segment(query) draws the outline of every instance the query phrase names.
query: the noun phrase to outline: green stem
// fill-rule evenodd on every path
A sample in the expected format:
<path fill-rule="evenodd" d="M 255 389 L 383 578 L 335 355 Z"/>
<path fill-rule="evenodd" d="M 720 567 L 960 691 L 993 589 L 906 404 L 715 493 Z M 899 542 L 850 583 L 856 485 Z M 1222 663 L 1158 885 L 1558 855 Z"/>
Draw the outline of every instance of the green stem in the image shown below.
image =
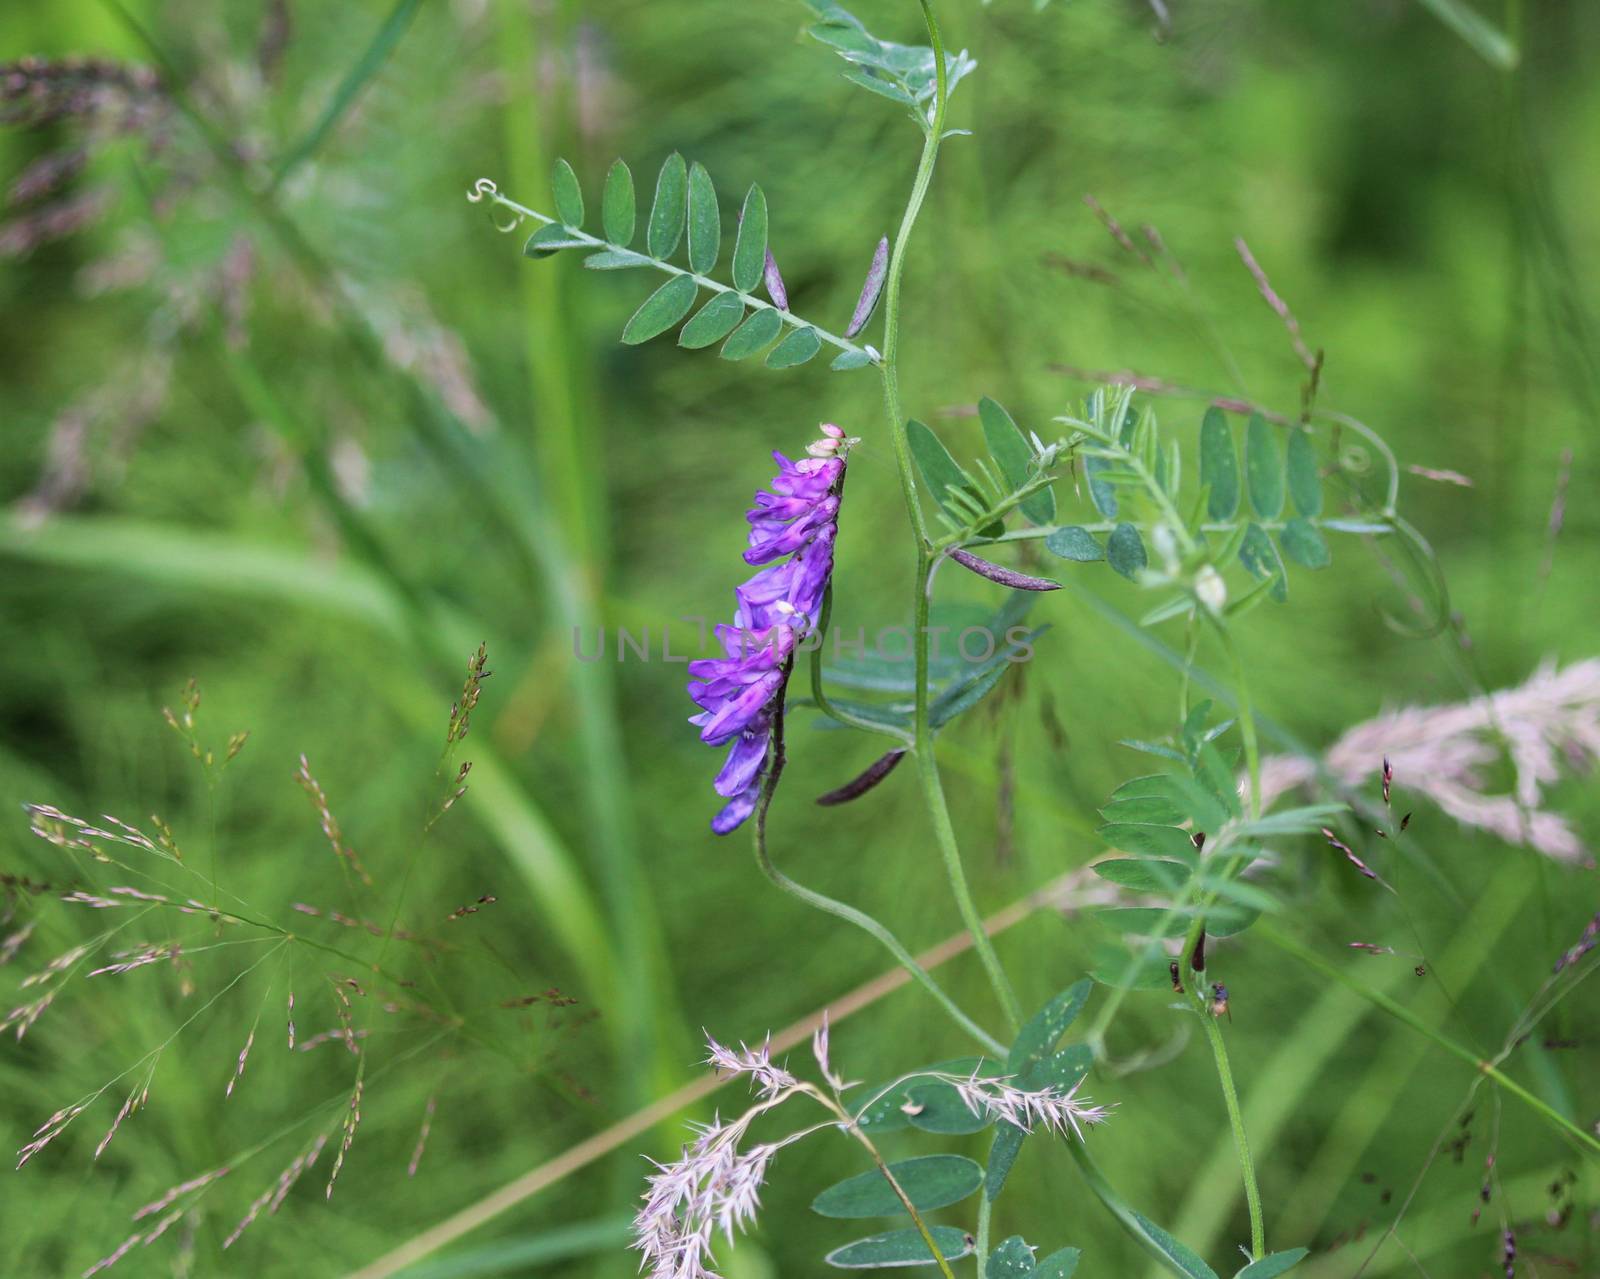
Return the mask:
<path fill-rule="evenodd" d="M 1352 977 L 1307 946 L 1265 923 L 1257 925 L 1258 934 L 1324 976 L 1334 980 L 1419 1033 L 1450 1054 L 1464 1061 L 1538 1113 L 1588 1154 L 1600 1153 L 1600 1141 L 1505 1074 L 1493 1063 L 1441 1033 L 1408 1008 L 1387 994 Z"/>
<path fill-rule="evenodd" d="M 1202 970 L 1195 967 L 1195 955 L 1204 935 L 1206 913 L 1219 894 L 1214 890 L 1205 896 L 1186 934 L 1183 955 L 1187 958 L 1198 1012 L 1210 1042 L 1233 1136 L 1247 1203 L 1251 1234 L 1251 1253 L 1254 1260 L 1265 1256 L 1264 1225 L 1259 1187 L 1224 1039 L 1214 1016 L 1210 1015 L 1203 992 Z M 1214 621 L 1233 670 L 1235 692 L 1250 781 L 1248 813 L 1252 821 L 1260 816 L 1260 751 L 1250 694 L 1242 659 L 1229 628 L 1219 618 Z M 1245 854 L 1236 854 L 1225 861 L 1220 875 L 1229 880 L 1243 865 Z M 1183 666 L 1185 701 L 1194 653 L 1195 636 L 1191 635 L 1188 656 Z"/>
<path fill-rule="evenodd" d="M 1253 1158 L 1249 1145 L 1225 1043 L 1216 1018 L 1203 1009 L 1199 1012 L 1212 1048 L 1242 1174 L 1250 1224 L 1252 1259 L 1259 1259 L 1266 1255 L 1262 1206 Z"/>
<path fill-rule="evenodd" d="M 975 1271 L 976 1279 L 985 1279 L 988 1263 L 991 1223 L 992 1204 L 988 1193 L 984 1192 L 979 1195 L 975 1250 Z"/>
<path fill-rule="evenodd" d="M 1246 757 L 1249 778 L 1248 817 L 1253 821 L 1260 817 L 1261 773 L 1260 748 L 1251 698 L 1243 661 L 1232 635 L 1225 622 L 1220 619 L 1213 619 L 1232 668 L 1235 700 Z M 1207 895 L 1186 934 L 1184 954 L 1190 957 L 1191 963 L 1205 926 L 1206 913 L 1219 894 L 1214 890 Z M 1221 878 L 1230 879 L 1242 868 L 1246 854 L 1236 854 L 1221 869 Z"/>
<path fill-rule="evenodd" d="M 774 885 L 807 905 L 835 916 L 863 930 L 880 942 L 903 968 L 933 997 L 951 1018 L 988 1053 L 1003 1058 L 1006 1047 L 974 1022 L 932 978 L 903 944 L 882 924 L 870 914 L 804 886 L 777 868 L 770 855 L 766 839 L 767 814 L 786 761 L 784 745 L 784 717 L 780 692 L 773 719 L 770 763 L 754 817 L 754 848 L 758 866 Z"/>
<path fill-rule="evenodd" d="M 886 1179 L 920 1234 L 932 1257 L 945 1279 L 954 1279 L 954 1274 L 924 1219 L 907 1193 L 895 1177 L 875 1145 L 842 1106 L 835 1103 L 830 1106 L 846 1125 L 848 1131 L 868 1152 L 881 1175 Z"/>
<path fill-rule="evenodd" d="M 919 745 L 914 748 L 918 774 L 951 890 L 963 921 L 974 941 L 974 947 L 1012 1029 L 1017 1029 L 1023 1020 L 1020 1004 L 988 935 L 967 883 L 931 740 L 923 735 L 926 728 L 926 707 L 919 707 Z M 919 630 L 926 631 L 925 611 L 919 620 Z M 919 694 L 925 695 L 925 681 L 919 680 Z"/>
<path fill-rule="evenodd" d="M 1261 764 L 1260 749 L 1252 703 L 1245 667 L 1236 643 L 1229 629 L 1219 621 L 1217 628 L 1232 667 L 1237 698 L 1241 735 L 1243 741 L 1250 784 L 1248 810 L 1250 820 L 1257 820 L 1260 816 L 1261 786 Z"/>
<path fill-rule="evenodd" d="M 1001 966 L 970 893 L 938 771 L 929 721 L 929 583 L 935 562 L 924 513 L 920 505 L 898 385 L 898 357 L 902 281 L 908 245 L 934 171 L 943 130 L 948 89 L 944 49 L 930 0 L 920 0 L 933 52 L 937 78 L 934 111 L 908 201 L 891 254 L 884 291 L 885 324 L 883 353 L 880 362 L 886 415 L 904 502 L 917 542 L 914 607 L 915 701 L 913 748 L 919 778 L 953 896 L 996 995 L 1013 1030 L 1021 1023 L 1021 1007 Z"/>
<path fill-rule="evenodd" d="M 1181 1279 L 1192 1279 L 1192 1272 L 1180 1266 L 1162 1244 L 1151 1234 L 1147 1221 L 1125 1202 L 1107 1180 L 1082 1142 L 1069 1141 L 1064 1143 L 1074 1159 L 1090 1191 L 1140 1245 L 1166 1268 Z"/>
<path fill-rule="evenodd" d="M 941 142 L 948 92 L 944 51 L 937 23 L 929 0 L 919 0 L 932 45 L 936 72 L 935 108 L 908 200 L 892 249 L 884 290 L 884 350 L 880 360 L 885 409 L 904 501 L 918 540 L 919 557 L 928 543 L 927 526 L 918 496 L 898 383 L 899 326 L 903 272 L 909 242 L 933 174 Z M 919 646 L 919 665 L 924 655 L 924 639 Z M 919 692 L 923 682 L 919 674 Z"/>

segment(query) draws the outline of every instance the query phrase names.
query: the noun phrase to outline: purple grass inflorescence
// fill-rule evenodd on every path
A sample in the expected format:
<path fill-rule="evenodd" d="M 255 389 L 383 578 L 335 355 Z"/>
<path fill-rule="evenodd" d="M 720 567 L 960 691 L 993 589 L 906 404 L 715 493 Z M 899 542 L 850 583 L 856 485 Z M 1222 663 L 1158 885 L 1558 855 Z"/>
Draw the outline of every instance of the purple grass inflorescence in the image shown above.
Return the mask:
<path fill-rule="evenodd" d="M 716 834 L 727 834 L 746 822 L 756 807 L 766 766 L 773 711 L 782 696 L 797 643 L 817 626 L 833 565 L 833 551 L 848 449 L 853 443 L 837 425 L 824 424 L 822 438 L 807 447 L 808 456 L 796 461 L 774 452 L 779 469 L 768 490 L 759 491 L 747 516 L 751 527 L 745 562 L 764 567 L 735 591 L 737 605 L 734 624 L 715 627 L 726 656 L 690 662 L 688 693 L 702 710 L 689 721 L 700 727 L 702 740 L 712 746 L 731 745 L 714 787 L 728 801 L 711 823 Z"/>

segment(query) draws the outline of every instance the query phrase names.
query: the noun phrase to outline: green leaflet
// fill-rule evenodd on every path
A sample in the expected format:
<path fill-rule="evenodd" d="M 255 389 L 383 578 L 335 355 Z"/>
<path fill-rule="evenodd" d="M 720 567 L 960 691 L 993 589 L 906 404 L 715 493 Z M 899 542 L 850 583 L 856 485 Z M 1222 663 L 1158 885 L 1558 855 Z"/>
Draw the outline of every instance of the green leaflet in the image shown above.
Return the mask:
<path fill-rule="evenodd" d="M 575 238 L 567 228 L 556 223 L 542 227 L 531 235 L 526 243 L 523 251 L 525 256 L 540 259 L 551 256 L 563 248 L 586 247 L 588 242 Z"/>
<path fill-rule="evenodd" d="M 720 353 L 722 359 L 741 360 L 755 354 L 769 345 L 777 336 L 784 324 L 778 312 L 770 308 L 762 308 L 753 311 L 725 342 Z"/>
<path fill-rule="evenodd" d="M 1004 1240 L 993 1250 L 988 1258 L 983 1279 L 1027 1279 L 1035 1269 L 1034 1251 L 1026 1243 L 1021 1236 L 1013 1235 Z"/>
<path fill-rule="evenodd" d="M 1308 1255 L 1308 1249 L 1302 1247 L 1294 1249 L 1277 1252 L 1250 1263 L 1236 1273 L 1235 1279 L 1275 1279 L 1296 1265 Z"/>
<path fill-rule="evenodd" d="M 1218 1279 L 1214 1271 L 1192 1250 L 1138 1212 L 1130 1210 L 1154 1243 L 1168 1260 L 1190 1279 Z"/>
<path fill-rule="evenodd" d="M 1279 534 L 1279 543 L 1285 556 L 1292 561 L 1306 568 L 1314 570 L 1325 568 L 1331 563 L 1331 555 L 1321 532 L 1305 518 L 1289 519 Z"/>
<path fill-rule="evenodd" d="M 708 275 L 715 268 L 720 250 L 720 216 L 715 189 L 708 171 L 697 161 L 691 168 L 688 179 L 688 256 L 691 269 L 699 275 Z"/>
<path fill-rule="evenodd" d="M 1008 1054 L 1006 1068 L 1008 1073 L 1021 1075 L 1050 1054 L 1085 1005 L 1092 991 L 1092 982 L 1080 980 L 1057 995 L 1023 1025 Z"/>
<path fill-rule="evenodd" d="M 931 1210 L 959 1202 L 977 1190 L 983 1181 L 983 1169 L 972 1159 L 952 1154 L 935 1154 L 892 1162 L 887 1166 L 895 1181 L 919 1212 Z M 875 1169 L 835 1184 L 818 1194 L 812 1204 L 812 1210 L 822 1216 L 837 1218 L 858 1218 L 899 1215 L 906 1209 L 888 1179 Z"/>
<path fill-rule="evenodd" d="M 919 1231 L 913 1227 L 868 1237 L 834 1250 L 824 1257 L 826 1264 L 839 1268 L 871 1268 L 934 1265 L 935 1261 Z M 949 1261 L 965 1257 L 971 1250 L 970 1238 L 958 1229 L 943 1225 L 930 1227 L 930 1233 L 941 1255 Z"/>
<path fill-rule="evenodd" d="M 744 313 L 744 304 L 736 295 L 729 293 L 718 293 L 684 326 L 679 335 L 679 345 L 689 349 L 699 349 L 713 344 L 725 337 L 739 322 Z"/>
<path fill-rule="evenodd" d="M 1014 490 L 1020 489 L 1031 477 L 1033 450 L 1009 414 L 998 402 L 986 396 L 979 400 L 979 416 L 988 449 L 1009 486 Z M 1056 507 L 1053 492 L 1047 487 L 1032 494 L 1018 506 L 1025 518 L 1037 525 L 1047 525 L 1055 519 Z"/>
<path fill-rule="evenodd" d="M 876 1088 L 863 1095 L 877 1098 L 857 1111 L 857 1122 L 862 1129 L 871 1133 L 895 1131 L 918 1125 L 926 1131 L 972 1133 L 989 1126 L 994 1121 L 986 1116 L 974 1116 L 950 1085 L 939 1080 L 920 1078 L 898 1084 L 886 1092 Z M 1006 1073 L 999 1063 L 980 1057 L 968 1057 L 937 1063 L 924 1068 L 924 1072 L 966 1076 L 976 1073 L 987 1077 Z M 925 1123 L 914 1124 L 925 1116 Z M 918 1110 L 915 1116 L 907 1112 Z"/>
<path fill-rule="evenodd" d="M 1085 460 L 1084 467 L 1091 499 L 1096 508 L 1109 519 L 1114 519 L 1118 513 L 1119 503 L 1113 484 L 1099 476 L 1112 469 L 1114 464 L 1110 459 L 1096 456 L 1087 456 Z"/>
<path fill-rule="evenodd" d="M 1166 956 L 1159 948 L 1149 944 L 1138 947 L 1132 952 L 1125 946 L 1111 941 L 1101 941 L 1094 945 L 1090 976 L 1096 982 L 1107 987 L 1137 991 L 1154 991 L 1171 989 Z"/>
<path fill-rule="evenodd" d="M 1176 827 L 1156 824 L 1112 823 L 1100 827 L 1097 832 L 1108 845 L 1126 852 L 1168 858 L 1184 862 L 1192 862 L 1197 855 L 1189 833 Z"/>
<path fill-rule="evenodd" d="M 1027 1133 L 1008 1122 L 1001 1122 L 997 1126 L 987 1163 L 985 1179 L 985 1195 L 991 1203 L 998 1198 L 1020 1151 Z"/>
<path fill-rule="evenodd" d="M 1065 526 L 1050 533 L 1043 541 L 1046 549 L 1063 558 L 1077 562 L 1093 562 L 1105 559 L 1105 551 L 1087 530 L 1078 526 Z"/>
<path fill-rule="evenodd" d="M 1222 410 L 1214 406 L 1206 410 L 1200 432 L 1200 470 L 1201 484 L 1208 487 L 1207 514 L 1214 521 L 1232 520 L 1238 509 L 1240 496 L 1240 479 L 1238 458 L 1226 416 Z"/>
<path fill-rule="evenodd" d="M 585 211 L 581 188 L 572 166 L 564 159 L 558 159 L 555 163 L 552 174 L 552 191 L 556 210 L 560 221 L 570 228 L 582 228 Z"/>
<path fill-rule="evenodd" d="M 602 200 L 602 225 L 606 239 L 612 244 L 625 247 L 631 243 L 636 229 L 636 195 L 631 171 L 623 160 L 617 159 L 608 173 Z"/>
<path fill-rule="evenodd" d="M 1287 597 L 1286 573 L 1278 552 L 1271 539 L 1259 524 L 1250 523 L 1239 551 L 1239 560 L 1257 579 L 1271 579 L 1270 596 L 1281 604 Z"/>
<path fill-rule="evenodd" d="M 1071 1279 L 1077 1268 L 1082 1253 L 1078 1248 L 1068 1247 L 1051 1254 L 1037 1264 L 1033 1272 L 1033 1279 Z"/>
<path fill-rule="evenodd" d="M 588 269 L 597 270 L 613 270 L 652 266 L 652 260 L 645 256 L 628 250 L 608 250 L 594 252 L 585 257 L 583 265 Z"/>
<path fill-rule="evenodd" d="M 1120 799 L 1112 797 L 1100 810 L 1108 823 L 1150 824 L 1173 826 L 1188 820 L 1189 814 L 1181 804 L 1166 795 L 1155 794 L 1146 796 L 1132 796 Z"/>
<path fill-rule="evenodd" d="M 1284 461 L 1275 429 L 1257 412 L 1249 419 L 1246 435 L 1246 478 L 1251 505 L 1259 519 L 1276 520 L 1284 506 Z"/>
<path fill-rule="evenodd" d="M 1106 558 L 1112 569 L 1130 580 L 1136 579 L 1139 572 L 1147 566 L 1148 558 L 1142 538 L 1135 526 L 1124 521 L 1115 527 L 1106 543 Z"/>
<path fill-rule="evenodd" d="M 794 330 L 768 354 L 765 362 L 768 368 L 781 369 L 801 365 L 815 357 L 821 346 L 821 341 L 814 328 L 807 327 Z"/>
<path fill-rule="evenodd" d="M 1310 432 L 1303 428 L 1295 428 L 1289 433 L 1286 468 L 1289 493 L 1296 510 L 1304 517 L 1313 518 L 1321 513 L 1322 505 L 1321 479 L 1314 443 Z"/>
<path fill-rule="evenodd" d="M 1091 867 L 1099 877 L 1113 883 L 1141 892 L 1174 892 L 1182 888 L 1192 874 L 1191 867 L 1184 862 L 1173 859 L 1149 858 L 1117 858 L 1096 863 Z"/>
<path fill-rule="evenodd" d="M 907 434 L 909 447 L 928 490 L 941 507 L 958 520 L 962 518 L 958 510 L 951 507 L 948 495 L 950 489 L 965 489 L 971 487 L 969 479 L 933 431 L 923 423 L 912 418 L 907 424 Z"/>
<path fill-rule="evenodd" d="M 683 157 L 674 151 L 665 161 L 660 172 L 647 228 L 647 245 L 650 255 L 666 261 L 676 250 L 683 234 L 686 217 L 687 169 Z"/>
<path fill-rule="evenodd" d="M 637 344 L 647 341 L 677 324 L 688 312 L 694 303 L 698 290 L 694 281 L 686 276 L 674 276 L 646 299 L 626 324 L 621 339 L 625 344 Z"/>
<path fill-rule="evenodd" d="M 735 287 L 742 292 L 751 293 L 762 279 L 768 235 L 768 217 L 765 197 L 759 185 L 752 184 L 745 198 L 737 232 L 732 262 L 732 276 Z"/>

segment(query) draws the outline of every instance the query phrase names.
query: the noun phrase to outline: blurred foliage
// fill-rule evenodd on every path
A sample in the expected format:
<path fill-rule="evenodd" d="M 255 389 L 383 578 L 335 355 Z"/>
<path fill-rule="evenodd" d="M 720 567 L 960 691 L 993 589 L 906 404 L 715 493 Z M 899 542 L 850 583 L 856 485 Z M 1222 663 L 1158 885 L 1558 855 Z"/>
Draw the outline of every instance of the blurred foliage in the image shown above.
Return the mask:
<path fill-rule="evenodd" d="M 168 818 L 187 847 L 212 845 L 239 892 L 279 909 L 335 891 L 338 871 L 291 776 L 304 751 L 375 876 L 391 885 L 415 836 L 463 660 L 484 639 L 494 668 L 468 748 L 486 779 L 443 823 L 407 897 L 407 918 L 498 897 L 465 921 L 513 988 L 571 990 L 578 1008 L 519 1020 L 525 1060 L 388 1074 L 369 1085 L 364 1124 L 329 1205 L 308 1185 L 228 1254 L 242 1271 L 339 1274 L 576 1142 L 692 1070 L 696 1027 L 753 1040 L 882 970 L 870 940 L 766 892 L 743 845 L 709 835 L 711 758 L 687 728 L 680 666 L 573 662 L 571 626 L 662 626 L 723 613 L 766 449 L 798 447 L 822 418 L 861 436 L 839 543 L 835 622 L 872 628 L 901 618 L 903 518 L 872 373 L 766 372 L 615 337 L 639 298 L 637 282 L 524 260 L 462 196 L 480 175 L 539 208 L 550 158 L 569 155 L 592 205 L 613 155 L 649 175 L 672 149 L 705 163 L 730 192 L 761 182 L 794 310 L 842 330 L 874 244 L 896 224 L 916 153 L 896 111 L 843 83 L 832 55 L 801 39 L 801 4 L 442 0 L 420 5 L 174 0 L 133 6 L 184 96 L 101 144 L 60 192 L 0 213 L 0 373 L 9 445 L 0 464 L 0 795 L 0 870 L 45 880 L 61 872 L 16 805 Z M 978 449 L 977 399 L 999 396 L 1026 430 L 1076 406 L 1090 383 L 1060 370 L 1137 370 L 1205 393 L 1159 407 L 1168 430 L 1196 429 L 1208 393 L 1239 394 L 1293 413 L 1303 370 L 1232 246 L 1243 236 L 1326 359 L 1320 400 L 1380 429 L 1406 464 L 1462 472 L 1471 488 L 1406 475 L 1401 506 L 1438 548 L 1460 625 L 1432 641 L 1399 637 L 1381 619 L 1406 603 L 1381 559 L 1351 550 L 1241 628 L 1259 708 L 1301 741 L 1322 745 L 1387 704 L 1449 700 L 1521 680 L 1540 658 L 1594 655 L 1600 542 L 1591 436 L 1600 401 L 1594 320 L 1600 139 L 1600 10 L 1579 2 L 1508 6 L 1519 67 L 1497 71 L 1420 4 L 1383 0 L 1307 8 L 1247 0 L 1168 0 L 1170 27 L 1136 1 L 947 0 L 947 41 L 979 64 L 951 105 L 953 126 L 906 277 L 905 395 L 960 457 Z M 1225 950 L 1235 1070 L 1248 1106 L 1285 1107 L 1258 1150 L 1272 1240 L 1326 1248 L 1401 1201 L 1468 1079 L 1407 1034 L 1250 941 Z M 1095 856 L 1093 810 L 1138 761 L 1112 742 L 1169 731 L 1174 677 L 1074 588 L 1039 603 L 1039 658 L 941 745 L 975 885 L 994 907 Z M 296 1109 L 348 1085 L 329 1059 L 256 1064 L 226 1108 L 221 1093 L 257 1001 L 245 997 L 194 1023 L 165 1058 L 150 1104 L 93 1165 L 108 1101 L 8 1183 L 0 1217 L 8 1273 L 75 1274 L 115 1247 L 130 1209 L 264 1137 Z M 1420 812 L 1413 827 L 1472 914 L 1419 879 L 1406 900 L 1446 986 L 1482 996 L 1430 1010 L 1467 1043 L 1493 1044 L 1594 908 L 1592 873 L 1561 870 Z M 878 753 L 871 741 L 815 738 L 797 716 L 773 843 L 794 874 L 890 918 L 915 947 L 956 928 L 907 776 L 837 813 L 807 804 Z M 1220 1201 L 1215 1255 L 1244 1233 L 1226 1126 L 1201 1044 L 1158 1070 L 1095 1082 L 1118 1115 L 1091 1142 L 1118 1187 L 1177 1231 Z M 0 1060 L 0 1134 L 13 1149 L 55 1108 L 116 1073 L 188 1013 L 145 971 L 78 985 Z M 636 1143 L 518 1207 L 427 1273 L 627 1273 L 613 1226 L 643 1172 Z M 801 1146 L 778 1163 L 761 1232 L 734 1257 L 736 1275 L 808 1272 L 827 1233 L 805 1211 L 815 1188 L 856 1170 L 838 1146 Z M 1060 1222 L 1091 1276 L 1135 1273 L 1138 1254 L 1043 1143 L 1029 1143 L 1005 1213 Z M 108 3 L 56 0 L 0 10 L 0 57 L 91 55 L 149 65 L 155 56 Z M 1440 1274 L 1489 1267 L 1494 1232 L 1466 1233 L 1491 1119 L 1482 1108 L 1466 1159 L 1438 1163 L 1410 1212 Z M 837 1027 L 834 1060 L 858 1078 L 949 1055 L 947 1027 L 909 992 Z M 1086 970 L 1097 938 L 1085 920 L 1039 913 L 1001 944 L 1032 1005 Z M 159 713 L 195 677 L 210 731 L 252 733 L 214 799 Z M 1566 1153 L 1508 1111 L 1498 1154 L 1518 1217 L 1538 1217 Z M 1358 883 L 1308 859 L 1303 935 L 1336 944 L 1371 927 Z M 219 1241 L 294 1151 L 282 1146 L 208 1198 L 192 1273 L 214 1273 Z M 0 133 L 5 181 L 83 141 L 73 119 Z M 1183 273 L 1176 283 L 1122 251 L 1083 202 L 1088 193 L 1126 227 L 1155 226 Z M 1565 1111 L 1593 1051 L 1532 1053 L 1531 1086 Z M 1150 996 L 1129 1001 L 1111 1037 L 1119 1055 L 1161 1044 L 1171 1020 Z M 83 937 L 84 919 L 43 900 L 26 970 Z M 56 199 L 94 195 L 80 230 L 51 240 L 16 224 Z M 275 166 L 316 131 L 353 69 L 374 72 L 270 195 Z M 914 5 L 862 0 L 874 31 L 914 39 Z M 426 1097 L 439 1092 L 430 1149 L 415 1180 L 404 1173 Z M 958 960 L 948 983 L 971 1007 L 986 1007 L 977 966 Z M 1138 616 L 1138 588 L 1098 574 L 1087 589 Z M 1565 525 L 1552 542 L 1548 517 L 1566 449 L 1572 452 Z M 1582 1216 L 1548 1248 L 1597 1261 Z M 1594 833 L 1594 793 L 1571 781 L 1562 793 Z M 123 1261 L 130 1273 L 164 1273 L 173 1251 Z M 363 59 L 389 20 L 405 26 L 383 58 Z M 983 601 L 985 584 L 945 579 L 941 591 Z M 1374 978 L 1401 993 L 1413 979 L 1403 964 Z M 1557 1032 L 1582 1035 L 1576 1003 Z"/>

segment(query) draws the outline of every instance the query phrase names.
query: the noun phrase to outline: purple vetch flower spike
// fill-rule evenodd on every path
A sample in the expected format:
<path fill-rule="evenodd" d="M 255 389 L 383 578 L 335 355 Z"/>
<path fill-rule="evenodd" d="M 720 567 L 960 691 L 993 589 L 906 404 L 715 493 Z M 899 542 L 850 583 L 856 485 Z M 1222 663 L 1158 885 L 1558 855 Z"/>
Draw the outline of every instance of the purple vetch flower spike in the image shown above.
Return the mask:
<path fill-rule="evenodd" d="M 729 747 L 725 762 L 714 783 L 714 790 L 728 801 L 712 822 L 713 832 L 726 835 L 744 823 L 756 809 L 766 768 L 773 708 L 780 703 L 797 645 L 817 624 L 833 566 L 833 551 L 848 451 L 857 442 L 836 425 L 826 423 L 803 457 L 795 461 L 774 452 L 779 469 L 768 489 L 758 492 L 746 517 L 750 527 L 744 560 L 760 570 L 735 590 L 735 623 L 714 629 L 724 656 L 689 662 L 689 695 L 701 709 L 690 719 L 708 745 Z"/>

